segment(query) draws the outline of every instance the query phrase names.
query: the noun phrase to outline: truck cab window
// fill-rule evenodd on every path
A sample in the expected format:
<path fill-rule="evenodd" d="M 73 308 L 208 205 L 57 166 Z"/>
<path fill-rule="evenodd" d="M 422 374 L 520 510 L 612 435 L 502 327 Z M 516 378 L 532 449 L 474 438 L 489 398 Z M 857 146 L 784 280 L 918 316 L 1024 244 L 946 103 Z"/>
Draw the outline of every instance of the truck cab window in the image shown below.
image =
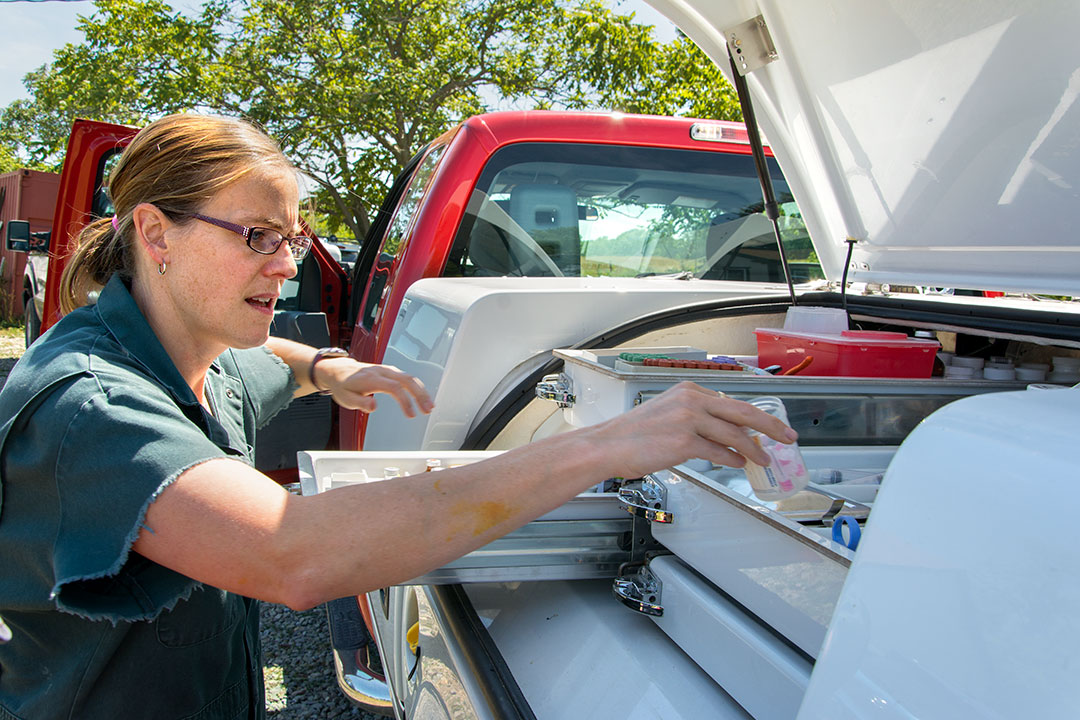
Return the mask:
<path fill-rule="evenodd" d="M 771 224 L 762 213 L 761 193 L 751 156 L 675 149 L 550 143 L 522 143 L 502 149 L 492 157 L 475 188 L 444 272 L 448 276 L 613 276 L 632 277 L 687 272 L 698 278 L 755 281 L 783 281 L 783 271 Z M 783 204 L 782 237 L 789 260 L 798 267 L 796 278 L 823 278 L 800 215 L 777 165 L 769 159 L 776 194 Z"/>

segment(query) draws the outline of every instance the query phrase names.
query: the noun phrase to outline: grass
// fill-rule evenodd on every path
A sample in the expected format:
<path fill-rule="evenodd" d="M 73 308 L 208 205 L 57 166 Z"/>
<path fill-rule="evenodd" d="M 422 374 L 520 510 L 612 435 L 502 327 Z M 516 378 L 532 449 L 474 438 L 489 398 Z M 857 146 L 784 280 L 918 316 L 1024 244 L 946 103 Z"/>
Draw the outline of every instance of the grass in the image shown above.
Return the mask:
<path fill-rule="evenodd" d="M 0 360 L 11 360 L 11 362 L 0 362 L 0 371 L 6 373 L 15 359 L 20 358 L 25 350 L 24 332 L 23 325 L 8 324 L 0 325 Z"/>

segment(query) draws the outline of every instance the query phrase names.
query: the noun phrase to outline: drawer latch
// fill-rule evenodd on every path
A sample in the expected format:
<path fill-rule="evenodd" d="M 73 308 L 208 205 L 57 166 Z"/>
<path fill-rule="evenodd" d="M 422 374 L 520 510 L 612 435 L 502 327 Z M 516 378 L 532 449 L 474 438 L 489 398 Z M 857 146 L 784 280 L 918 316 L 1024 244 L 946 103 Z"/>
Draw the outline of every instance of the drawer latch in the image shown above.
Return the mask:
<path fill-rule="evenodd" d="M 646 475 L 643 479 L 628 482 L 621 487 L 618 493 L 619 499 L 626 511 L 636 516 L 641 517 L 651 522 L 668 524 L 673 522 L 674 514 L 666 509 L 666 488 L 651 475 Z"/>
<path fill-rule="evenodd" d="M 663 615 L 664 609 L 660 603 L 661 599 L 662 583 L 646 566 L 642 565 L 615 578 L 613 582 L 613 594 L 622 604 L 638 613 L 650 616 L 659 617 Z"/>
<path fill-rule="evenodd" d="M 576 402 L 576 398 L 572 391 L 572 385 L 570 379 L 562 374 L 551 374 L 543 377 L 536 387 L 536 396 L 542 399 L 553 401 L 561 408 L 571 407 Z"/>

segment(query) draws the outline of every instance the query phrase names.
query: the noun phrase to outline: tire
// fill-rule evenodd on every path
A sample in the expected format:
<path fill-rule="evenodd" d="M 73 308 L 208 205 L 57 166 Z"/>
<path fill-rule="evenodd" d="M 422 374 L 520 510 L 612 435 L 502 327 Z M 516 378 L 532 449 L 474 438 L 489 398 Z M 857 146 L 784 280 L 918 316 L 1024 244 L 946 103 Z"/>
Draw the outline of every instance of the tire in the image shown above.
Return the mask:
<path fill-rule="evenodd" d="M 41 327 L 41 322 L 37 312 L 33 297 L 29 297 L 24 304 L 24 335 L 25 345 L 28 349 L 32 343 L 40 335 Z"/>

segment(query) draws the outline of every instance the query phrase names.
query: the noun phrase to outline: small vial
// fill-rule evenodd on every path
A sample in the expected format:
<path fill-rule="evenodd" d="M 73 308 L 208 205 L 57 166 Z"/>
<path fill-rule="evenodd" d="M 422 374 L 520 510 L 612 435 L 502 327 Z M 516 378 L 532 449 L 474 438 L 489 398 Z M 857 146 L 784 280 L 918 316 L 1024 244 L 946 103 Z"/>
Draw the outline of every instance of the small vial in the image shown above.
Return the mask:
<path fill-rule="evenodd" d="M 442 470 L 442 462 L 438 459 L 428 459 L 426 462 L 425 472 L 429 472 Z"/>
<path fill-rule="evenodd" d="M 767 501 L 779 500 L 795 494 L 805 488 L 809 481 L 809 475 L 797 443 L 783 444 L 755 430 L 747 428 L 746 432 L 770 456 L 771 464 L 766 468 L 750 461 L 746 463 L 744 470 L 754 493 L 760 500 Z M 749 400 L 751 404 L 787 423 L 788 419 L 784 405 L 780 399 L 772 396 L 766 396 Z"/>
<path fill-rule="evenodd" d="M 391 479 L 399 477 L 402 475 L 400 467 L 389 466 L 384 468 L 383 475 L 384 479 Z"/>

